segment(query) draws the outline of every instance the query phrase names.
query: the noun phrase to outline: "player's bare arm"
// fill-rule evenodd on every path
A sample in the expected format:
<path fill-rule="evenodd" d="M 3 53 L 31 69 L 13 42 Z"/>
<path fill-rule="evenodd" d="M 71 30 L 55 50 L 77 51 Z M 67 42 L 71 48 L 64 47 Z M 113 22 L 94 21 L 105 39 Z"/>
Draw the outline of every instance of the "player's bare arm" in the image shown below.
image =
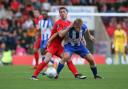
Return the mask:
<path fill-rule="evenodd" d="M 58 33 L 54 33 L 54 35 L 52 35 L 49 39 L 47 43 L 47 48 L 53 40 L 58 36 Z"/>
<path fill-rule="evenodd" d="M 88 29 L 87 28 L 87 32 L 89 36 L 89 40 L 90 38 L 93 42 L 95 40 L 94 35 L 93 37 Z"/>
<path fill-rule="evenodd" d="M 63 28 L 65 29 L 58 32 L 59 37 L 64 38 L 62 37 L 66 37 L 65 36 L 69 31 L 72 26 L 72 23 L 71 25 L 65 28 Z"/>
<path fill-rule="evenodd" d="M 82 40 L 82 41 L 85 47 L 86 47 L 86 41 L 83 35 Z"/>

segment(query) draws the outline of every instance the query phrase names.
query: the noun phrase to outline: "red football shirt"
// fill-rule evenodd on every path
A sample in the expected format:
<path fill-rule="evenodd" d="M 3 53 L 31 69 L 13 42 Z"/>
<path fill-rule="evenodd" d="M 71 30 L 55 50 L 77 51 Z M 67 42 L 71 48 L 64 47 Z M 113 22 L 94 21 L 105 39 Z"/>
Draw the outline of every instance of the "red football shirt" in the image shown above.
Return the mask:
<path fill-rule="evenodd" d="M 60 31 L 63 30 L 63 29 L 71 24 L 72 23 L 68 20 L 65 21 L 61 19 L 57 20 L 59 21 L 56 21 L 53 27 L 51 34 L 51 36 L 55 33 Z M 53 44 L 53 43 L 58 45 L 59 44 L 60 45 L 63 39 L 64 38 L 62 38 L 58 36 L 59 37 L 57 37 L 53 40 L 51 44 Z"/>
<path fill-rule="evenodd" d="M 41 14 L 39 17 L 35 17 L 34 20 L 35 25 L 38 25 L 39 20 L 43 19 L 43 16 Z"/>

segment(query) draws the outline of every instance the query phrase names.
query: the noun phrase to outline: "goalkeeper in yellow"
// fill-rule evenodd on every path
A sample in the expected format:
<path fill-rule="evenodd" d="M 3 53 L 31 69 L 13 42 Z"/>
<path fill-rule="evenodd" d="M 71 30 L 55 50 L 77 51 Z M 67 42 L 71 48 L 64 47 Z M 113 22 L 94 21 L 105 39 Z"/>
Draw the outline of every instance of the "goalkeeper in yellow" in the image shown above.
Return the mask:
<path fill-rule="evenodd" d="M 114 43 L 115 57 L 114 64 L 118 64 L 119 60 L 119 54 L 121 53 L 122 54 L 125 61 L 126 63 L 126 56 L 125 51 L 125 47 L 127 44 L 127 38 L 126 33 L 122 28 L 120 24 L 118 24 L 116 30 L 114 32 L 114 37 L 113 41 L 114 39 Z"/>

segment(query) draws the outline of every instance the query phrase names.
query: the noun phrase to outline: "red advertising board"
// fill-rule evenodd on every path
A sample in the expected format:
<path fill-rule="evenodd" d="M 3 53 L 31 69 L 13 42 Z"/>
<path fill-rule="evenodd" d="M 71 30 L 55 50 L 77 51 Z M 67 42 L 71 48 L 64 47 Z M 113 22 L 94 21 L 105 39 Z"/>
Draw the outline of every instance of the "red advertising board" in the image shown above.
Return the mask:
<path fill-rule="evenodd" d="M 14 55 L 13 58 L 13 62 L 12 60 L 13 65 L 32 65 L 33 64 L 34 56 L 32 55 L 26 55 L 20 56 Z M 95 62 L 98 64 L 105 64 L 105 60 L 107 58 L 103 55 L 100 55 L 94 54 Z M 88 62 L 86 61 L 78 56 L 79 55 L 73 55 L 72 58 L 73 63 L 76 64 L 85 64 Z M 53 58 L 53 59 L 57 60 L 60 59 L 55 56 Z"/>

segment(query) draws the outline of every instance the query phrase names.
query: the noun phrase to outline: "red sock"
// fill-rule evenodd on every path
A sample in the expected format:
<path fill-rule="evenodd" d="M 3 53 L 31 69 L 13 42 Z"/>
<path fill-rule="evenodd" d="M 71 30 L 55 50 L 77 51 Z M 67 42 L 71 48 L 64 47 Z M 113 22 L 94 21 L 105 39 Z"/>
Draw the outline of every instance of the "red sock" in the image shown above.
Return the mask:
<path fill-rule="evenodd" d="M 36 65 L 37 66 L 38 66 L 39 54 L 37 50 L 34 54 Z"/>
<path fill-rule="evenodd" d="M 72 62 L 73 61 L 68 61 L 67 63 L 68 67 L 75 77 L 76 74 L 78 74 L 78 72 L 75 66 Z"/>
<path fill-rule="evenodd" d="M 36 78 L 41 71 L 48 63 L 45 63 L 43 60 L 38 66 L 33 75 L 34 76 L 36 76 Z"/>

